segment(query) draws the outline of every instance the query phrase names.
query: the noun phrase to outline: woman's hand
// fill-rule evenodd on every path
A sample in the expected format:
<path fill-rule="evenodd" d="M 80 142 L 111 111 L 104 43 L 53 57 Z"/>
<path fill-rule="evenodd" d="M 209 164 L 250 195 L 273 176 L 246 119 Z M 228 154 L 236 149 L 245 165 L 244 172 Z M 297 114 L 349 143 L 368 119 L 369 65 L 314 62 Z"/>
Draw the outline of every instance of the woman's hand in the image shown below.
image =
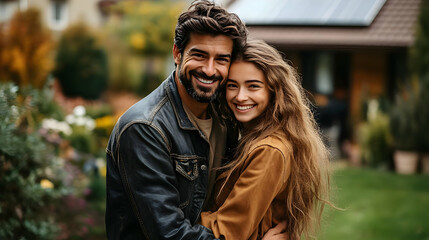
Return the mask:
<path fill-rule="evenodd" d="M 286 228 L 286 221 L 284 221 L 280 223 L 273 228 L 269 229 L 263 237 L 263 239 L 261 240 L 288 240 L 288 234 L 285 232 Z"/>

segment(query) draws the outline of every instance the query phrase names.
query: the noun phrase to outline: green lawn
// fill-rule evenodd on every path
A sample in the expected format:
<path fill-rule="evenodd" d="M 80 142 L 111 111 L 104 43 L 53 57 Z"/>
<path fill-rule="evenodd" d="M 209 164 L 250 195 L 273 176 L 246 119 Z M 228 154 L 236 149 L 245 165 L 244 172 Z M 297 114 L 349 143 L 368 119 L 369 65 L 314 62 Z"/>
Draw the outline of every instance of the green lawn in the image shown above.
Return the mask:
<path fill-rule="evenodd" d="M 380 240 L 384 239 L 393 240 L 398 239 L 402 240 L 429 239 L 429 175 L 400 175 L 393 173 L 367 169 L 356 169 L 347 168 L 334 171 L 332 180 L 337 189 L 334 189 L 333 200 L 337 206 L 346 209 L 342 212 L 328 207 L 325 211 L 321 228 L 321 235 L 319 239 L 326 240 L 355 240 L 369 239 Z"/>

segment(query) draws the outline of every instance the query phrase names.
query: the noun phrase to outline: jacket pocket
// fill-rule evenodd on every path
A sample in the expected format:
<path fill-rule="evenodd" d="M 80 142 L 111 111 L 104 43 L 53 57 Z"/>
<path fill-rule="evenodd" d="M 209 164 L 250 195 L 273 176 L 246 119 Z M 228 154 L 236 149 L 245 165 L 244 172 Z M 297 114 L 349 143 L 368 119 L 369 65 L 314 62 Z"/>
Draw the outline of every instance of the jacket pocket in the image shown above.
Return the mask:
<path fill-rule="evenodd" d="M 185 215 L 189 214 L 188 207 L 193 198 L 193 195 L 196 179 L 200 176 L 199 169 L 200 162 L 205 158 L 194 155 L 180 155 L 174 154 L 170 156 L 174 162 L 175 166 L 179 194 L 180 196 L 180 203 L 179 207 L 184 211 Z"/>
<path fill-rule="evenodd" d="M 175 169 L 177 173 L 178 173 L 185 178 L 191 181 L 196 180 L 194 179 L 198 178 L 199 174 L 198 162 L 202 160 L 204 158 L 197 156 L 193 156 L 173 155 L 172 157 L 175 162 Z"/>

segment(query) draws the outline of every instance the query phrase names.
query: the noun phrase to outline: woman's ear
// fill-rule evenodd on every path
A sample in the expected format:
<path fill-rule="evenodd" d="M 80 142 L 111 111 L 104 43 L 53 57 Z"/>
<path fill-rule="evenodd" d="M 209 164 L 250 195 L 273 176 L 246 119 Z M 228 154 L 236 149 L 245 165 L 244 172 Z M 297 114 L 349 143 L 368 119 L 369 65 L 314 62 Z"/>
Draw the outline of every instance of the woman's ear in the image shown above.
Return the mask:
<path fill-rule="evenodd" d="M 176 45 L 175 43 L 173 46 L 173 57 L 176 65 L 179 65 L 181 61 L 181 55 L 180 51 Z"/>

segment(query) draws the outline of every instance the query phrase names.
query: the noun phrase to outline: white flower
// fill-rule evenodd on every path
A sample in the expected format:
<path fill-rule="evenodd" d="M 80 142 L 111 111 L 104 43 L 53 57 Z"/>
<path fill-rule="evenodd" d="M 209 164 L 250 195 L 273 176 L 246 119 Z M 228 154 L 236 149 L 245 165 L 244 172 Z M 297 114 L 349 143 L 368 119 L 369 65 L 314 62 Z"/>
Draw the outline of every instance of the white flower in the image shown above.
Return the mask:
<path fill-rule="evenodd" d="M 67 135 L 71 134 L 72 130 L 71 128 L 66 122 L 58 121 L 55 119 L 43 119 L 42 123 L 42 127 L 46 129 L 58 132 L 61 132 Z"/>
<path fill-rule="evenodd" d="M 67 123 L 71 124 L 75 124 L 76 120 L 76 119 L 75 115 L 71 114 L 67 115 L 65 119 Z"/>
<path fill-rule="evenodd" d="M 78 106 L 76 106 L 73 110 L 73 114 L 77 116 L 84 116 L 86 114 L 86 110 L 84 106 L 80 105 Z"/>
<path fill-rule="evenodd" d="M 90 118 L 86 118 L 85 124 L 87 129 L 92 130 L 95 128 L 95 122 L 94 120 Z"/>

